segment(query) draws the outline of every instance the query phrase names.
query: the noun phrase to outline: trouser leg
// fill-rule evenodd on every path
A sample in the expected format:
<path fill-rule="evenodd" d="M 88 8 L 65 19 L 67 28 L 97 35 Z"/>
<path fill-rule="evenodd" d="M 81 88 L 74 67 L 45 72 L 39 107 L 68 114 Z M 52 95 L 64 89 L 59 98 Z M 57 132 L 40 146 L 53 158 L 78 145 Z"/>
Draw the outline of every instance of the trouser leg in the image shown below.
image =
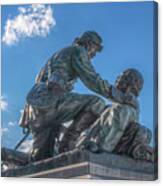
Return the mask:
<path fill-rule="evenodd" d="M 49 127 L 42 130 L 38 131 L 37 131 L 33 133 L 33 149 L 31 155 L 31 161 L 38 161 L 40 160 L 49 158 L 53 156 L 54 152 L 54 148 L 56 133 L 58 129 L 57 129 L 53 127 Z"/>
<path fill-rule="evenodd" d="M 100 98 L 96 96 L 88 95 L 78 95 L 75 100 L 78 101 L 79 101 L 80 105 L 75 109 L 74 108 L 74 113 L 79 108 L 81 107 L 80 111 L 73 117 L 73 123 L 70 127 L 66 132 L 61 142 L 60 143 L 59 152 L 65 152 L 69 150 L 71 150 L 75 147 L 75 143 L 78 138 L 83 131 L 91 126 L 100 115 L 104 109 L 105 108 L 105 104 L 103 100 Z"/>
<path fill-rule="evenodd" d="M 98 114 L 104 109 L 105 105 L 104 101 L 100 98 L 96 96 L 87 95 L 83 95 L 74 93 L 69 93 L 62 97 L 61 97 L 59 101 L 45 112 L 47 114 L 40 114 L 38 118 L 38 123 L 36 122 L 32 128 L 33 128 L 34 145 L 33 146 L 32 157 L 34 160 L 38 160 L 47 158 L 52 156 L 53 154 L 53 147 L 55 142 L 55 138 L 59 136 L 59 132 L 58 128 L 60 128 L 61 124 L 65 122 L 69 121 L 75 118 L 83 111 L 90 113 L 88 112 L 90 112 L 95 115 Z M 45 121 L 50 118 L 51 121 L 50 124 Z"/>
<path fill-rule="evenodd" d="M 59 148 L 59 152 L 65 152 L 73 149 L 75 146 L 76 141 L 80 135 L 83 131 L 91 126 L 99 116 L 100 115 L 96 115 L 91 112 L 86 111 L 88 112 L 83 111 L 79 116 L 74 119 L 73 123 L 70 127 L 66 132 L 60 144 Z"/>
<path fill-rule="evenodd" d="M 70 94 L 66 94 L 60 101 L 60 103 L 57 110 L 57 119 L 59 123 L 61 123 L 69 121 L 77 117 L 83 111 L 87 112 L 91 112 L 96 115 L 100 115 L 102 111 L 103 111 L 105 107 L 105 103 L 103 99 L 97 96 L 91 95 L 85 95 L 74 93 L 68 93 Z"/>
<path fill-rule="evenodd" d="M 116 153 L 120 154 L 124 154 L 132 157 L 135 159 L 150 161 L 153 161 L 153 148 L 149 146 L 149 144 L 151 140 L 151 131 L 147 128 L 137 123 L 129 123 L 124 133 L 124 134 L 115 148 L 113 152 Z"/>

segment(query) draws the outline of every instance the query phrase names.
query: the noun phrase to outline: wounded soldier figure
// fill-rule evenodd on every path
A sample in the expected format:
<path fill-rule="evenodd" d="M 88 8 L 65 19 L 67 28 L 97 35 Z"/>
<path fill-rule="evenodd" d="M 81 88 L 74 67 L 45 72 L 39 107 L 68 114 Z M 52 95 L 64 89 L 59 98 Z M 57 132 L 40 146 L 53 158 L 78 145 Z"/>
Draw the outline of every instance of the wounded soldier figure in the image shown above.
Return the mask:
<path fill-rule="evenodd" d="M 77 144 L 76 142 L 76 147 L 83 147 L 93 152 L 99 153 L 100 152 L 106 152 L 127 155 L 135 159 L 150 161 L 154 161 L 153 153 L 153 149 L 149 145 L 152 135 L 150 130 L 143 126 L 139 125 L 139 107 L 135 108 L 130 104 L 126 104 L 119 103 L 115 101 L 112 106 L 105 109 L 97 121 L 87 130 L 83 132 L 79 138 Z M 126 69 L 117 79 L 115 85 L 117 89 L 125 93 L 132 93 L 134 97 L 135 95 L 137 98 L 143 86 L 143 78 L 141 74 L 137 70 L 133 69 Z"/>

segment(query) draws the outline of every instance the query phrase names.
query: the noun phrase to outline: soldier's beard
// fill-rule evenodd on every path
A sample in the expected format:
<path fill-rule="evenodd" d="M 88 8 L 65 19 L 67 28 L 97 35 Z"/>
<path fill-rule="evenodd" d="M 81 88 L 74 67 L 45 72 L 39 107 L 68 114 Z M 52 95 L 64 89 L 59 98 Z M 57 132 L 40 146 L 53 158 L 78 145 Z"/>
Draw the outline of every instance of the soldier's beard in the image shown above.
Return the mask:
<path fill-rule="evenodd" d="M 88 52 L 88 55 L 90 61 L 94 56 L 95 58 L 96 52 L 90 52 L 92 51 Z"/>
<path fill-rule="evenodd" d="M 131 88 L 131 92 L 136 96 L 140 95 L 139 94 L 139 92 L 137 88 L 136 87 L 132 87 L 134 88 Z"/>
<path fill-rule="evenodd" d="M 87 46 L 88 55 L 89 59 L 93 58 L 93 56 L 94 58 L 97 52 L 97 50 L 93 47 L 90 45 Z"/>

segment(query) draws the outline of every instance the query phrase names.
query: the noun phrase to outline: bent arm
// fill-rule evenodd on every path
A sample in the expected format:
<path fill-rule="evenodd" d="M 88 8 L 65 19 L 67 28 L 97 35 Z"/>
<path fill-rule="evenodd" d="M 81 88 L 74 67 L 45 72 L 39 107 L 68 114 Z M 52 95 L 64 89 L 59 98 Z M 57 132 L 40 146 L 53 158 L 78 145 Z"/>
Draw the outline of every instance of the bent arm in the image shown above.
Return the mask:
<path fill-rule="evenodd" d="M 100 75 L 97 73 L 96 72 L 91 64 L 91 63 L 88 58 L 87 53 L 81 49 L 82 50 L 77 51 L 75 55 L 73 56 L 74 58 L 72 61 L 72 65 L 77 75 L 86 86 L 91 90 L 105 97 L 105 98 L 109 98 L 109 92 L 111 88 L 111 86 L 107 81 L 102 79 Z"/>

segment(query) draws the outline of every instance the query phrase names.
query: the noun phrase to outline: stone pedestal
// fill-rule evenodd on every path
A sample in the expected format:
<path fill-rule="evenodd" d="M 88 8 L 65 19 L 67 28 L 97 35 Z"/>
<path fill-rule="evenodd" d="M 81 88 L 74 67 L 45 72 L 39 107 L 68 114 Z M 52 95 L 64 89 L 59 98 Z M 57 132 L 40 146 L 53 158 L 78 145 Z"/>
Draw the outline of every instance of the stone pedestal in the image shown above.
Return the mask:
<path fill-rule="evenodd" d="M 75 150 L 70 152 L 69 152 L 38 162 L 32 163 L 20 168 L 9 170 L 2 172 L 2 177 L 29 177 L 34 178 L 32 177 L 39 178 L 72 178 L 70 179 L 77 178 L 96 179 L 117 180 L 153 180 L 157 179 L 157 169 L 155 164 L 141 161 L 136 161 L 130 158 L 118 155 L 112 154 L 103 153 L 99 154 L 94 154 L 87 151 L 81 151 Z"/>

